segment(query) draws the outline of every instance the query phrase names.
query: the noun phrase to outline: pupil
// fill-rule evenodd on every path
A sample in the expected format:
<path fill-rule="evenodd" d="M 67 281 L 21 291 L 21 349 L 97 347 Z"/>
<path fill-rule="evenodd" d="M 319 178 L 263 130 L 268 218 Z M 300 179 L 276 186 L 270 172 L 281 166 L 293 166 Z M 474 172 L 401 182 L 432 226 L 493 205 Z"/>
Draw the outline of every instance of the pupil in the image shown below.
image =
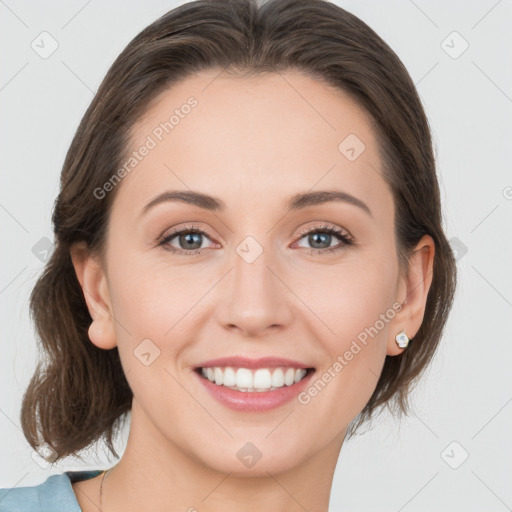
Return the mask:
<path fill-rule="evenodd" d="M 188 233 L 184 235 L 181 235 L 181 242 L 185 241 L 186 248 L 189 249 L 193 249 L 200 248 L 201 246 L 200 234 L 196 233 L 195 234 L 191 233 Z M 196 238 L 195 243 L 198 243 L 198 247 L 191 247 L 194 243 L 194 242 L 193 238 Z"/>
<path fill-rule="evenodd" d="M 318 243 L 322 244 L 327 242 L 327 246 L 330 246 L 330 241 L 331 235 L 327 233 L 316 233 L 309 236 L 309 241 L 312 246 L 316 248 L 323 248 L 321 247 L 316 247 L 317 242 Z M 320 237 L 321 239 L 323 236 L 324 240 L 323 241 L 321 240 L 320 239 L 319 243 L 317 239 Z"/>

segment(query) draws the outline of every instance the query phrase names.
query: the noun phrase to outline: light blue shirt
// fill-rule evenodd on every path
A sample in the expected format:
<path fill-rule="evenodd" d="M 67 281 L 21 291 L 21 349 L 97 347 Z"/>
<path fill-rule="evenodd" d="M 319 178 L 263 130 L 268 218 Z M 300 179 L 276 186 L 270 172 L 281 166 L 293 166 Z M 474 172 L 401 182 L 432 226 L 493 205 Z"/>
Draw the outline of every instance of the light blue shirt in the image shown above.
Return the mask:
<path fill-rule="evenodd" d="M 68 471 L 63 473 L 50 476 L 41 484 L 29 487 L 24 487 L 4 488 L 0 489 L 0 512 L 82 512 L 71 484 L 75 482 L 92 478 L 102 473 L 102 470 L 94 470 L 92 471 Z"/>

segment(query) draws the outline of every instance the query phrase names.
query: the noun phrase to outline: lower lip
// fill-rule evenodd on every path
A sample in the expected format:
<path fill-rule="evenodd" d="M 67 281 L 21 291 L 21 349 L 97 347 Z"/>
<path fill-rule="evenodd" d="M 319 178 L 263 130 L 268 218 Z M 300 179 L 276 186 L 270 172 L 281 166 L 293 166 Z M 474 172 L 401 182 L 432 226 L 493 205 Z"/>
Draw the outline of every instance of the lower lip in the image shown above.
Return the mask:
<path fill-rule="evenodd" d="M 243 392 L 231 389 L 225 386 L 220 386 L 203 377 L 196 371 L 194 372 L 201 382 L 214 398 L 226 406 L 238 411 L 263 411 L 276 408 L 290 401 L 298 395 L 308 384 L 315 372 L 311 371 L 300 381 L 290 386 L 284 386 L 275 390 L 271 391 L 260 392 L 256 391 L 252 392 Z"/>

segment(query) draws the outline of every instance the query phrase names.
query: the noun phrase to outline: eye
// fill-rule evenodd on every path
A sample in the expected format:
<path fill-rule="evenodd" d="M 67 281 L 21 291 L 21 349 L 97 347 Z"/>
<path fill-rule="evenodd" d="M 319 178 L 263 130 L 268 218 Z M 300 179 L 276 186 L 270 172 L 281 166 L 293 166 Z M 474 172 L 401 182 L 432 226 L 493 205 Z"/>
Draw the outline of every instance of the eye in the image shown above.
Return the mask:
<path fill-rule="evenodd" d="M 196 226 L 188 226 L 181 229 L 175 229 L 170 232 L 165 234 L 160 240 L 158 244 L 159 246 L 163 246 L 165 249 L 175 253 L 181 253 L 187 255 L 192 255 L 201 253 L 204 248 L 203 243 L 204 237 L 209 238 L 208 233 Z M 178 246 L 178 247 L 172 245 L 174 238 Z"/>
<path fill-rule="evenodd" d="M 354 244 L 354 240 L 350 234 L 341 228 L 329 225 L 322 225 L 308 228 L 301 230 L 299 234 L 301 235 L 299 242 L 304 239 L 314 246 L 307 251 L 310 254 L 322 254 L 329 253 L 341 250 L 347 246 Z M 186 227 L 173 229 L 165 234 L 160 239 L 158 245 L 171 252 L 189 256 L 202 253 L 205 248 L 203 244 L 205 238 L 210 239 L 210 235 L 198 226 L 191 225 Z M 331 246 L 331 242 L 338 238 L 339 243 L 335 246 Z"/>
<path fill-rule="evenodd" d="M 330 253 L 344 249 L 346 246 L 353 245 L 354 241 L 350 234 L 341 228 L 329 225 L 324 225 L 305 229 L 300 232 L 301 237 L 300 242 L 304 239 L 314 247 L 307 252 L 310 254 L 321 254 Z M 334 246 L 330 245 L 336 238 L 341 242 Z"/>

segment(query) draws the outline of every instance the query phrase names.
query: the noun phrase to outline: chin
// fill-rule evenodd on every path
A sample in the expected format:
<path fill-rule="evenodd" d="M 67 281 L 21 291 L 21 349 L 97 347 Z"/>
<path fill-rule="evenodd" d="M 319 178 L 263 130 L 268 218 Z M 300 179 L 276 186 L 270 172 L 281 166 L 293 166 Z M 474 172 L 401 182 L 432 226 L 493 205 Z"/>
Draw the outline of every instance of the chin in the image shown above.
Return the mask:
<path fill-rule="evenodd" d="M 248 440 L 232 439 L 212 452 L 211 445 L 205 448 L 208 452 L 199 453 L 195 456 L 201 459 L 204 465 L 218 472 L 227 473 L 241 477 L 268 477 L 268 473 L 275 474 L 285 472 L 300 464 L 306 455 L 301 450 L 305 443 L 298 438 L 295 446 L 289 445 L 284 447 L 277 435 L 275 440 L 265 439 L 258 441 L 257 436 L 246 436 Z"/>

